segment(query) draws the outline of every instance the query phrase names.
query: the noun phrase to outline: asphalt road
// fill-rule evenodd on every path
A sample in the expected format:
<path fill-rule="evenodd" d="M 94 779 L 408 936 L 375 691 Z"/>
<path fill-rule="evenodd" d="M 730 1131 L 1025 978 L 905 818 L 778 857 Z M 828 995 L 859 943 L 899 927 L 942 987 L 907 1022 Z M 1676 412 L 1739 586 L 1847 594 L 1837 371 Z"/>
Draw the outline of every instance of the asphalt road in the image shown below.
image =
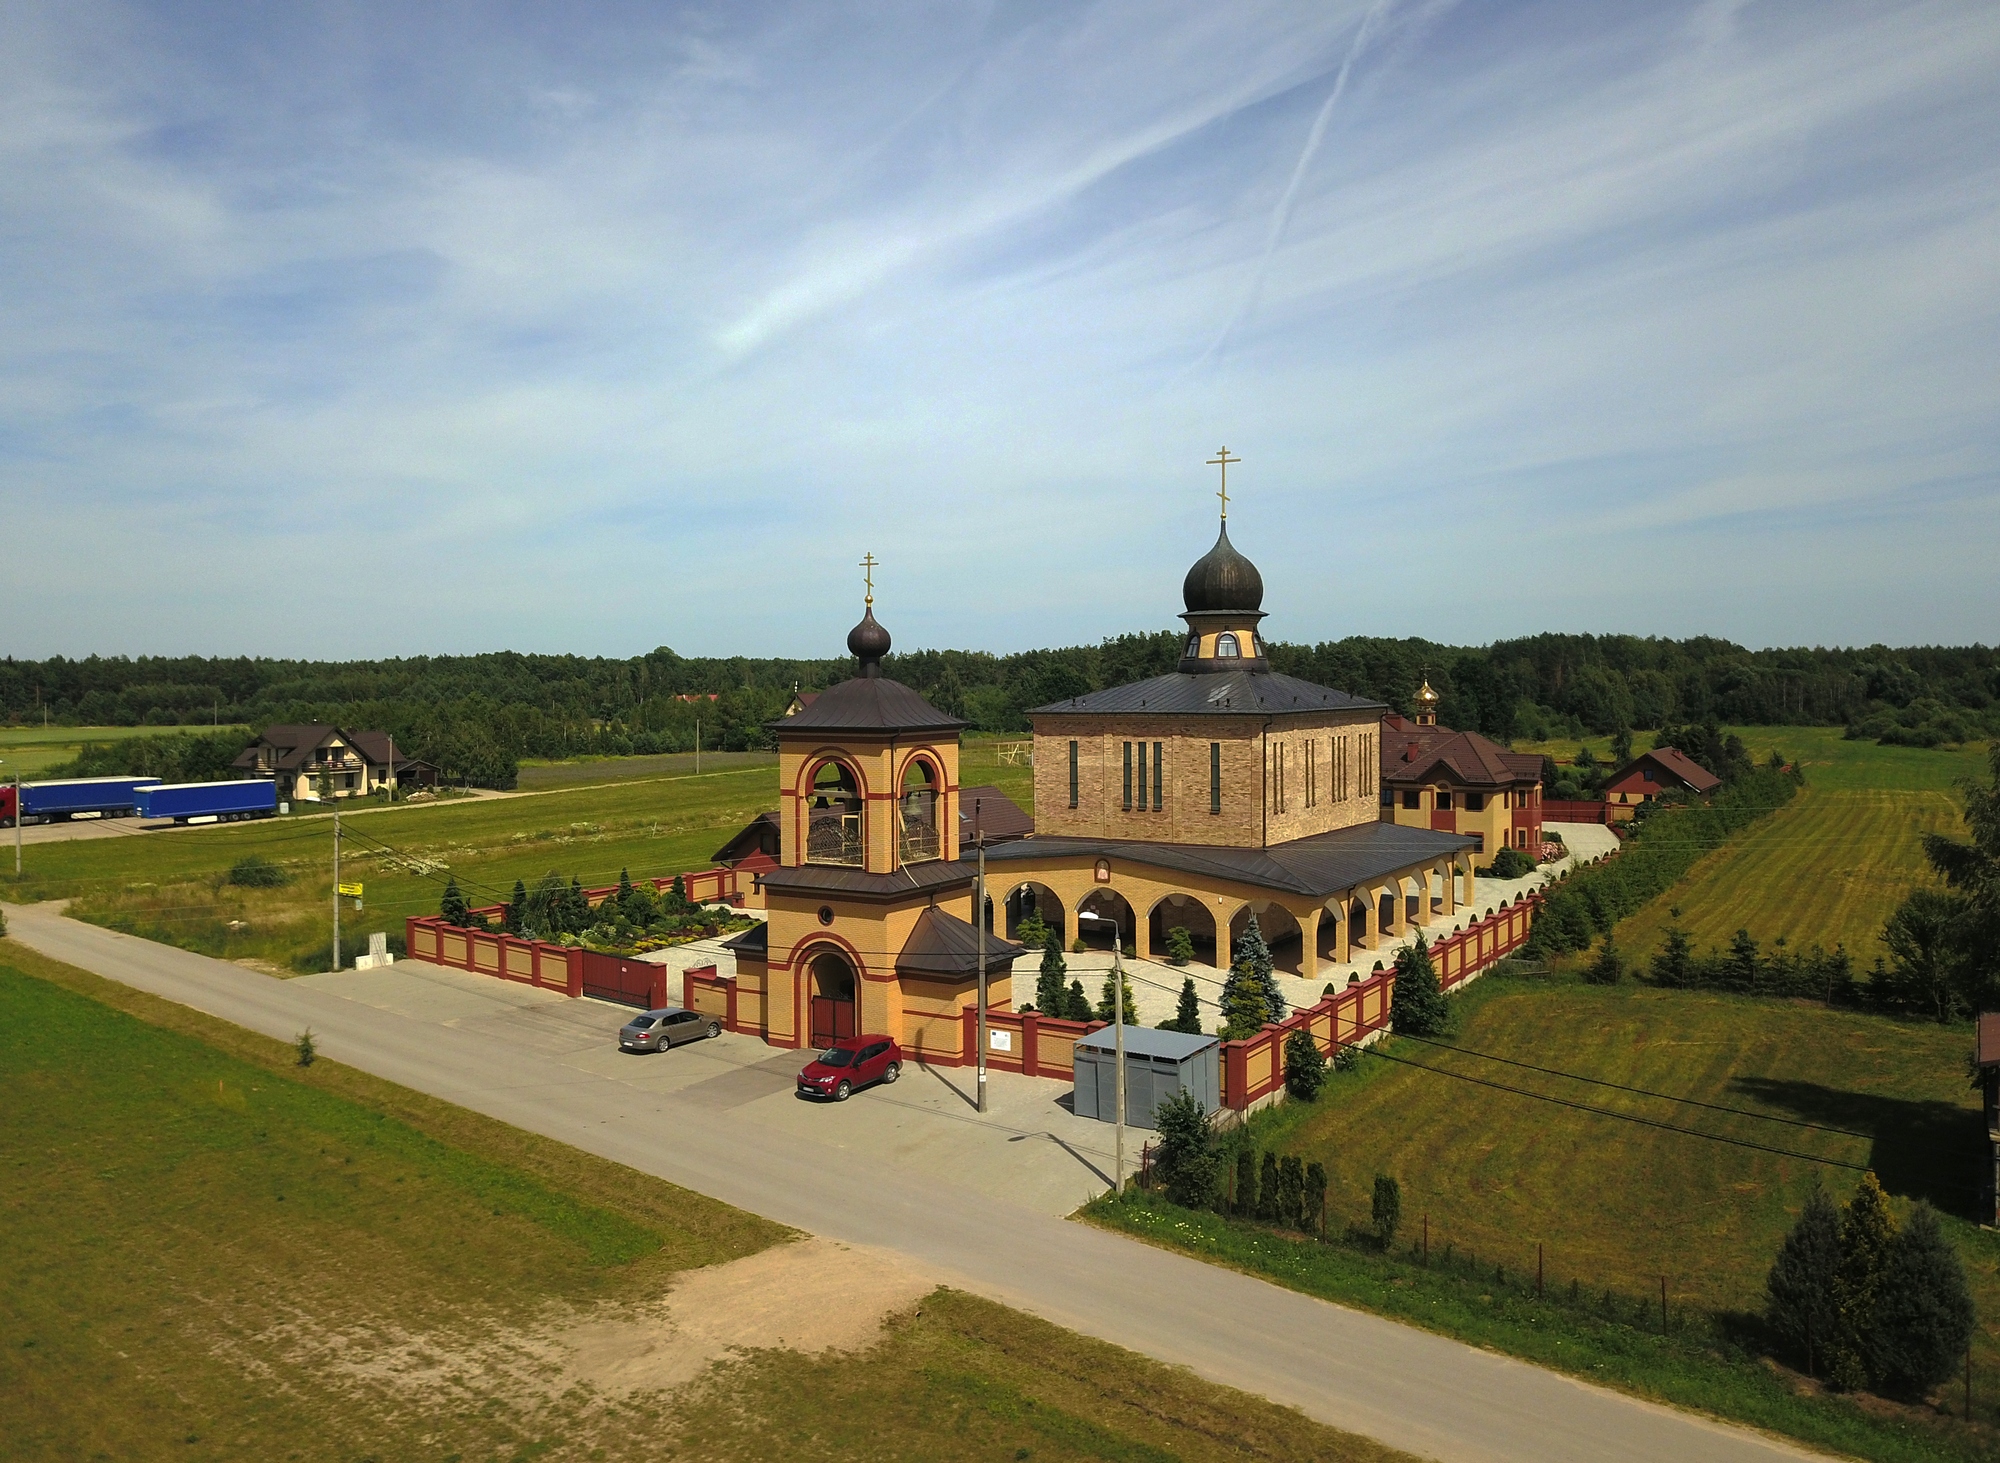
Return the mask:
<path fill-rule="evenodd" d="M 712 1110 L 684 1111 L 673 1094 L 654 1094 L 481 1039 L 221 962 L 62 918 L 46 907 L 8 910 L 14 938 L 45 954 L 287 1042 L 309 1024 L 326 1056 L 822 1236 L 899 1251 L 923 1272 L 1077 1330 L 1298 1408 L 1327 1423 L 1450 1463 L 1746 1463 L 1811 1456 L 1785 1443 L 1603 1390 L 1548 1371 L 985 1195 Z"/>

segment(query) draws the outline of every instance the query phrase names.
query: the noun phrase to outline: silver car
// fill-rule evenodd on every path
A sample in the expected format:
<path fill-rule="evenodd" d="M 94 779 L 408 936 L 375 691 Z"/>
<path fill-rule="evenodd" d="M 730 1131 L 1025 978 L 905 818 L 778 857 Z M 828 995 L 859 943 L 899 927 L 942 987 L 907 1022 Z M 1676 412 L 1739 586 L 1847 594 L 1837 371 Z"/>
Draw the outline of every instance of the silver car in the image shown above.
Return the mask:
<path fill-rule="evenodd" d="M 667 1007 L 650 1011 L 635 1017 L 620 1030 L 619 1043 L 622 1050 L 634 1052 L 658 1051 L 699 1039 L 718 1036 L 723 1028 L 720 1020 L 703 1017 L 700 1013 L 675 1007 Z"/>

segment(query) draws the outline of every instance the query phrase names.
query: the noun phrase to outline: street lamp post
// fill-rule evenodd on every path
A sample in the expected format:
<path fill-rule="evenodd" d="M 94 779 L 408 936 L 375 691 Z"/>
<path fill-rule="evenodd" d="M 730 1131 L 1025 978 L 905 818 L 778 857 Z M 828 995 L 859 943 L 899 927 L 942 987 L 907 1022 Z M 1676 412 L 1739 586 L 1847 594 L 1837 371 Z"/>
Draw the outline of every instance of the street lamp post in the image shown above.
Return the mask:
<path fill-rule="evenodd" d="M 1126 1070 L 1124 1030 L 1125 976 L 1122 961 L 1122 924 L 1114 924 L 1113 1007 L 1116 1078 L 1115 1089 L 1115 1117 L 1114 1194 L 1122 1194 L 1126 1115 Z"/>
<path fill-rule="evenodd" d="M 975 839 L 977 850 L 977 872 L 973 911 L 976 930 L 977 1000 L 976 1040 L 977 1044 L 977 1111 L 982 1114 L 988 1113 L 988 977 L 986 965 L 986 899 L 985 854 L 980 800 L 975 798 Z"/>

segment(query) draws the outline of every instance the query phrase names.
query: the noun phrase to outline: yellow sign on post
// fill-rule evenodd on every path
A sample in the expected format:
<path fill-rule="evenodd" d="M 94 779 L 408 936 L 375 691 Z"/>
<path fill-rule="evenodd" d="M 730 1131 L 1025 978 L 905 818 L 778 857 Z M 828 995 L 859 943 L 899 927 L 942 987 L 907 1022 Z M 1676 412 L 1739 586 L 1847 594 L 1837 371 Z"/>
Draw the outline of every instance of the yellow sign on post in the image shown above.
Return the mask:
<path fill-rule="evenodd" d="M 337 892 L 340 896 L 359 898 L 363 896 L 364 888 L 363 883 L 342 883 L 337 886 Z"/>

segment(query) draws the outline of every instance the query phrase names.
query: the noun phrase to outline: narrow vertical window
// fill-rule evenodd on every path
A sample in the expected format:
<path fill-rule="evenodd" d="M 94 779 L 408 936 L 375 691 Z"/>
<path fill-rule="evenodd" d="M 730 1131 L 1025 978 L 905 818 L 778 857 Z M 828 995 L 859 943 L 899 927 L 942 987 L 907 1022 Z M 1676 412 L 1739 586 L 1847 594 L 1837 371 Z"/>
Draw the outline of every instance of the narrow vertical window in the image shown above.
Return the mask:
<path fill-rule="evenodd" d="M 1145 811 L 1148 800 L 1149 771 L 1146 745 L 1143 741 L 1137 744 L 1138 787 L 1137 806 L 1140 811 Z"/>
<path fill-rule="evenodd" d="M 1073 809 L 1079 806 L 1079 742 L 1073 738 L 1068 744 L 1069 772 L 1069 807 Z"/>
<path fill-rule="evenodd" d="M 1164 780 L 1162 754 L 1164 745 L 1156 740 L 1153 744 L 1153 811 L 1158 812 L 1163 811 L 1163 784 Z"/>
<path fill-rule="evenodd" d="M 1133 777 L 1132 744 L 1129 740 L 1123 743 L 1123 797 L 1122 802 L 1124 810 L 1131 811 L 1133 804 Z"/>
<path fill-rule="evenodd" d="M 1219 742 L 1212 742 L 1210 749 L 1210 801 L 1212 814 L 1219 814 L 1221 810 L 1221 747 Z"/>

